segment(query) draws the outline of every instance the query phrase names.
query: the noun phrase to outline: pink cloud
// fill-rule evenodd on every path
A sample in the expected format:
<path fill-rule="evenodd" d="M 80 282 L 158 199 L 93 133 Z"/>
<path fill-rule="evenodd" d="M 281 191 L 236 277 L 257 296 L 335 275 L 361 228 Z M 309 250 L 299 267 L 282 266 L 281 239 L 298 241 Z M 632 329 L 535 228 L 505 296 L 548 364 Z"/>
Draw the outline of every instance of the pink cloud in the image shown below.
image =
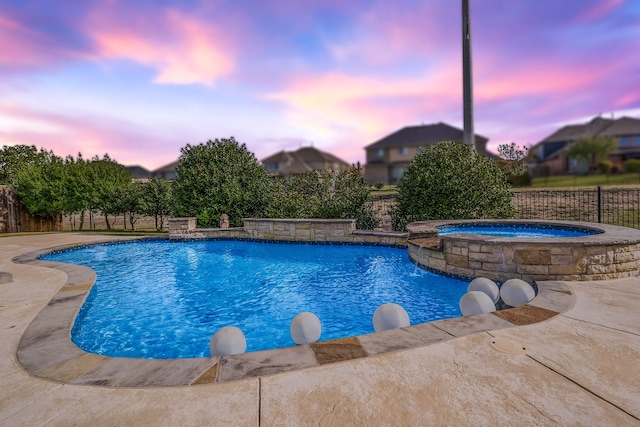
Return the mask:
<path fill-rule="evenodd" d="M 640 92 L 630 93 L 626 93 L 617 98 L 614 103 L 617 108 L 624 108 L 630 106 L 640 105 Z"/>
<path fill-rule="evenodd" d="M 282 101 L 294 112 L 324 122 L 348 125 L 349 124 L 369 123 L 373 127 L 383 126 L 388 120 L 383 117 L 394 113 L 381 100 L 391 101 L 395 99 L 422 97 L 426 99 L 435 99 L 444 104 L 456 99 L 458 92 L 449 88 L 459 83 L 457 73 L 451 73 L 453 67 L 442 67 L 436 72 L 419 78 L 387 77 L 378 76 L 368 77 L 359 77 L 338 73 L 300 77 L 294 80 L 285 90 L 267 95 L 267 99 Z"/>
<path fill-rule="evenodd" d="M 33 29 L 26 27 L 20 23 L 0 16 L 0 47 L 0 66 L 11 68 L 21 68 L 45 65 L 53 61 L 55 56 L 55 49 L 52 50 L 49 39 L 44 35 Z"/>
<path fill-rule="evenodd" d="M 364 155 L 363 147 L 405 126 L 442 121 L 450 121 L 457 115 L 460 108 L 461 79 L 457 64 L 451 64 L 423 77 L 415 78 L 368 76 L 361 77 L 337 73 L 299 77 L 291 82 L 284 90 L 267 95 L 267 99 L 279 101 L 285 105 L 287 122 L 302 129 L 307 140 L 313 141 L 318 148 L 332 152 L 349 162 L 363 161 Z"/>
<path fill-rule="evenodd" d="M 183 142 L 169 138 L 163 135 L 156 135 L 149 131 L 126 121 L 102 117 L 79 117 L 40 111 L 12 105 L 0 104 L 0 112 L 3 128 L 0 132 L 0 145 L 33 145 L 51 150 L 57 155 L 63 157 L 70 155 L 75 157 L 80 151 L 86 159 L 108 153 L 110 157 L 125 165 L 139 164 L 152 169 L 174 161 L 179 155 L 179 148 Z M 172 147 L 167 149 L 162 147 Z"/>
<path fill-rule="evenodd" d="M 212 85 L 220 78 L 228 75 L 235 69 L 235 60 L 230 44 L 215 26 L 174 9 L 168 9 L 152 21 L 142 20 L 134 25 L 130 22 L 117 20 L 112 16 L 105 19 L 101 14 L 94 14 L 86 30 L 97 46 L 96 58 L 103 60 L 124 59 L 134 61 L 150 67 L 158 71 L 154 81 L 158 83 L 179 84 L 198 84 Z"/>
<path fill-rule="evenodd" d="M 581 88 L 587 87 L 597 81 L 604 71 L 598 67 L 590 69 L 581 69 L 579 73 L 569 64 L 557 64 L 540 62 L 536 63 L 529 62 L 523 66 L 501 73 L 492 73 L 480 77 L 474 89 L 474 94 L 478 101 L 519 97 L 524 96 L 545 94 L 556 96 L 563 93 L 571 92 Z"/>
<path fill-rule="evenodd" d="M 577 22 L 585 22 L 597 20 L 602 18 L 607 15 L 620 6 L 624 4 L 625 0 L 599 0 L 594 4 L 590 7 L 584 10 L 576 19 Z"/>

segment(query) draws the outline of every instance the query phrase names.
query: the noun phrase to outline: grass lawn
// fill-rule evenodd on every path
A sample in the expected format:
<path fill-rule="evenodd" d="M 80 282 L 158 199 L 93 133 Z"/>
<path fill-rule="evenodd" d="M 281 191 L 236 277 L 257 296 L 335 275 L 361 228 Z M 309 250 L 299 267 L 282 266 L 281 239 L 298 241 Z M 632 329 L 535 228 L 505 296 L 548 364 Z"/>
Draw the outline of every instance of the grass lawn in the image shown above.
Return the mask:
<path fill-rule="evenodd" d="M 397 189 L 396 185 L 386 185 L 380 188 L 377 188 L 374 186 L 371 187 L 371 195 L 382 195 L 395 194 L 397 193 Z"/>
<path fill-rule="evenodd" d="M 622 174 L 612 174 L 608 176 L 604 174 L 597 174 L 582 176 L 555 176 L 544 178 L 535 178 L 530 187 L 521 187 L 514 189 L 520 191 L 525 191 L 529 189 L 558 188 L 593 187 L 600 185 L 604 187 L 609 186 L 621 187 L 640 186 L 640 174 L 636 173 L 624 173 Z"/>

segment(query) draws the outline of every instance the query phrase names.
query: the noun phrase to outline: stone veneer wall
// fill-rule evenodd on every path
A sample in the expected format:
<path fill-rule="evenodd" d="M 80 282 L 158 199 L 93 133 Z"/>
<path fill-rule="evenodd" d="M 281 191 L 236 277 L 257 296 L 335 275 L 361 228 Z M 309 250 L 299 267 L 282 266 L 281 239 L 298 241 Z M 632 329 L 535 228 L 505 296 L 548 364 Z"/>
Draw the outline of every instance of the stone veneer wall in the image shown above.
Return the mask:
<path fill-rule="evenodd" d="M 350 243 L 361 244 L 379 244 L 401 246 L 407 246 L 407 233 L 356 230 L 356 219 L 283 219 L 249 218 L 243 219 L 244 227 L 221 229 L 197 229 L 195 218 L 170 218 L 169 223 L 169 239 L 178 240 L 204 238 L 231 238 L 278 241 Z"/>
<path fill-rule="evenodd" d="M 439 236 L 430 232 L 424 227 L 415 227 L 415 239 L 410 232 L 408 244 L 409 256 L 415 262 L 432 269 L 451 274 L 473 277 L 485 277 L 495 280 L 502 281 L 512 278 L 519 278 L 529 282 L 536 280 L 603 280 L 640 275 L 640 231 L 628 228 L 597 224 L 589 224 L 590 228 L 601 228 L 605 233 L 575 238 L 523 239 L 515 239 L 465 234 Z M 429 225 L 432 229 L 445 222 L 434 222 Z M 563 224 L 576 226 L 576 222 Z M 543 222 L 545 223 L 562 224 L 557 222 Z M 447 224 L 455 224 L 450 220 Z M 583 222 L 578 226 L 586 226 Z"/>

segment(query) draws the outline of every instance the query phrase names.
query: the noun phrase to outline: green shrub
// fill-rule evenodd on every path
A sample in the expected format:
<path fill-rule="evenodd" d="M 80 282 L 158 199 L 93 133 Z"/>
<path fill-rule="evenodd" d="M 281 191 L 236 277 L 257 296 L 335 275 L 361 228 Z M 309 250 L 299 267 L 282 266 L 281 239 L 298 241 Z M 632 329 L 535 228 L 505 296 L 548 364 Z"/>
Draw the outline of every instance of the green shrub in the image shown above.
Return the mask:
<path fill-rule="evenodd" d="M 624 171 L 630 173 L 636 173 L 640 171 L 640 159 L 628 159 L 630 160 L 626 160 L 623 164 Z"/>
<path fill-rule="evenodd" d="M 512 186 L 519 187 L 531 186 L 532 182 L 530 175 L 528 171 L 518 175 L 508 175 L 506 176 L 507 180 Z"/>
<path fill-rule="evenodd" d="M 229 223 L 233 226 L 241 226 L 243 217 L 259 217 L 264 216 L 269 203 L 271 188 L 271 180 L 266 170 L 246 148 L 244 144 L 240 145 L 233 137 L 229 139 L 219 139 L 195 146 L 188 145 L 181 150 L 180 161 L 176 169 L 176 178 L 173 189 L 175 215 L 197 217 L 199 226 L 204 227 L 219 227 L 220 214 L 229 214 Z"/>
<path fill-rule="evenodd" d="M 608 174 L 611 172 L 612 168 L 613 165 L 611 161 L 607 160 L 602 160 L 597 164 L 598 169 L 601 173 Z"/>
<path fill-rule="evenodd" d="M 511 202 L 512 196 L 505 175 L 496 163 L 476 151 L 472 146 L 459 143 L 446 141 L 434 144 L 419 152 L 407 168 L 397 187 L 398 191 L 395 207 L 391 209 L 394 230 L 403 230 L 409 222 L 423 220 L 450 219 L 510 218 L 514 212 Z"/>
<path fill-rule="evenodd" d="M 385 185 L 381 182 L 376 182 L 374 186 L 376 189 L 381 190 L 384 186 Z"/>
<path fill-rule="evenodd" d="M 378 226 L 378 220 L 369 197 L 370 189 L 362 175 L 360 167 L 357 166 L 348 170 L 339 172 L 323 171 L 312 171 L 302 174 L 285 177 L 274 177 L 274 183 L 271 195 L 271 201 L 267 213 L 269 217 L 280 218 L 356 218 L 358 229 L 372 229 Z"/>

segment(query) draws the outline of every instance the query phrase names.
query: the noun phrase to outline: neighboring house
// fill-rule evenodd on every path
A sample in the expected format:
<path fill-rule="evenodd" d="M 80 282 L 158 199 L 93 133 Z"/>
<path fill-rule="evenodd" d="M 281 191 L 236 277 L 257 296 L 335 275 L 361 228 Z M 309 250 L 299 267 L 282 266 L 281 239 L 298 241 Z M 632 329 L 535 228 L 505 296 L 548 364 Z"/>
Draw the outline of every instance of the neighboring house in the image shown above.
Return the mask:
<path fill-rule="evenodd" d="M 610 136 L 616 139 L 619 147 L 608 157 L 615 167 L 621 169 L 624 161 L 633 158 L 640 158 L 640 119 L 628 117 L 622 117 L 618 119 L 611 119 L 596 117 L 589 122 L 582 124 L 568 125 L 563 127 L 534 146 L 530 150 L 531 157 L 536 161 L 528 166 L 533 177 L 542 176 L 560 175 L 570 173 L 583 173 L 588 171 L 588 165 L 584 160 L 569 158 L 566 153 L 572 143 L 583 137 Z"/>
<path fill-rule="evenodd" d="M 324 152 L 313 147 L 304 147 L 294 151 L 282 151 L 265 158 L 261 162 L 269 173 L 286 176 L 286 175 L 299 174 L 314 170 L 328 170 L 335 171 L 346 170 L 351 167 L 348 163 L 329 153 Z"/>
<path fill-rule="evenodd" d="M 442 141 L 463 141 L 463 130 L 440 122 L 435 124 L 405 127 L 365 147 L 366 153 L 365 178 L 368 183 L 397 184 L 403 175 L 406 168 L 421 148 Z M 477 151 L 489 156 L 495 157 L 486 151 L 487 138 L 476 134 L 475 143 Z"/>
<path fill-rule="evenodd" d="M 151 173 L 152 177 L 160 178 L 161 179 L 174 180 L 176 177 L 176 168 L 180 161 L 175 161 L 156 170 Z"/>
<path fill-rule="evenodd" d="M 151 172 L 146 169 L 145 168 L 138 165 L 133 165 L 135 166 L 126 166 L 125 169 L 129 171 L 134 179 L 142 180 L 147 179 L 148 179 L 152 176 Z"/>

